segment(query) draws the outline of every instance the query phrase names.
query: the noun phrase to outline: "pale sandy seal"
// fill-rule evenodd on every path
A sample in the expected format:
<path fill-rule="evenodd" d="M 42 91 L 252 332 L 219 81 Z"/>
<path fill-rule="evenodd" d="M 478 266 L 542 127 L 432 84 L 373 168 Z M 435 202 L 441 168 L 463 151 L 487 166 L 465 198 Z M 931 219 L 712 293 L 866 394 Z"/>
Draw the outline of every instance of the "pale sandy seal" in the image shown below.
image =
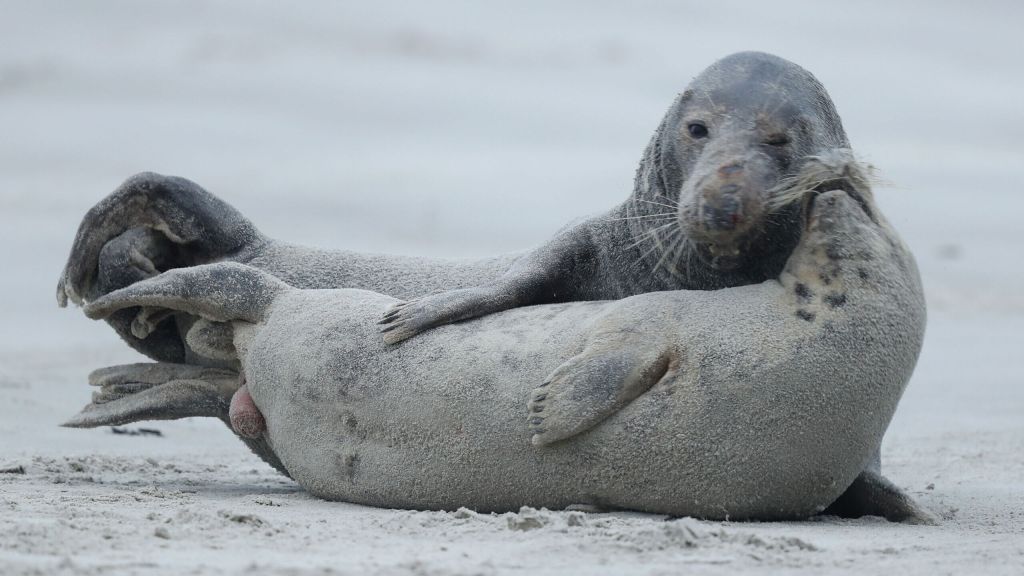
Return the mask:
<path fill-rule="evenodd" d="M 233 342 L 253 400 L 267 420 L 263 440 L 293 479 L 318 496 L 379 506 L 432 509 L 514 510 L 525 504 L 555 508 L 584 503 L 706 518 L 798 519 L 825 510 L 870 463 L 914 366 L 922 340 L 925 311 L 916 267 L 909 253 L 866 196 L 834 190 L 818 195 L 809 211 L 802 239 L 777 280 L 715 291 L 677 291 L 645 294 L 614 302 L 590 302 L 521 308 L 434 330 L 393 348 L 375 338 L 374 321 L 395 299 L 361 290 L 297 290 L 254 268 L 231 262 L 174 270 L 103 297 L 85 307 L 91 317 L 104 317 L 127 306 L 169 309 L 233 327 Z M 140 407 L 136 397 L 173 382 L 90 406 L 70 424 L 89 425 Z M 532 400 L 528 426 L 521 420 L 527 398 Z"/>

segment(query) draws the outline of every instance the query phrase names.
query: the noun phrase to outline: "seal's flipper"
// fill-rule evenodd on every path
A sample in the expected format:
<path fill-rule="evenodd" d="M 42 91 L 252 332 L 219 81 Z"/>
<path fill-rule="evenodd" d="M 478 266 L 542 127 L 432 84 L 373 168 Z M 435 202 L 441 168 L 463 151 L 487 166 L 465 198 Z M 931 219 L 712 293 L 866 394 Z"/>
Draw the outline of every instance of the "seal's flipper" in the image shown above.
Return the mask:
<path fill-rule="evenodd" d="M 223 394 L 228 399 L 237 387 L 238 373 L 233 370 L 185 364 L 165 363 L 134 363 L 106 367 L 94 370 L 88 376 L 88 385 L 103 388 L 127 385 L 143 385 L 148 388 L 176 380 L 201 380 L 213 383 L 225 381 L 234 383 L 224 389 Z"/>
<path fill-rule="evenodd" d="M 290 287 L 271 275 L 249 266 L 231 261 L 185 268 L 174 269 L 106 295 L 86 305 L 84 309 L 87 316 L 94 319 L 103 319 L 124 308 L 143 307 L 148 319 L 152 314 L 152 308 L 175 310 L 217 322 L 240 320 L 256 323 L 261 320 L 267 308 L 276 296 Z"/>
<path fill-rule="evenodd" d="M 447 324 L 479 317 L 522 306 L 580 299 L 590 299 L 577 292 L 581 285 L 590 285 L 578 276 L 580 267 L 589 270 L 588 265 L 580 264 L 592 262 L 594 249 L 589 231 L 591 226 L 589 221 L 564 230 L 549 243 L 521 257 L 498 279 L 488 284 L 436 293 L 391 306 L 378 323 L 385 343 L 395 344 L 430 329 Z"/>
<path fill-rule="evenodd" d="M 843 494 L 822 513 L 824 514 L 852 518 L 864 516 L 881 516 L 893 522 L 928 525 L 938 524 L 937 518 L 930 512 L 915 502 L 911 497 L 876 471 L 866 470 L 860 474 Z"/>
<path fill-rule="evenodd" d="M 396 344 L 432 328 L 501 311 L 516 306 L 516 299 L 505 293 L 488 286 L 453 290 L 394 304 L 385 314 L 379 322 L 384 341 L 389 344 Z"/>
<path fill-rule="evenodd" d="M 641 346 L 607 345 L 589 348 L 560 366 L 533 392 L 530 400 L 528 421 L 534 445 L 543 446 L 574 436 L 590 429 L 649 389 L 671 371 L 668 352 Z"/>
<path fill-rule="evenodd" d="M 62 425 L 66 427 L 87 428 L 111 425 L 121 425 L 142 420 L 169 420 L 190 417 L 212 417 L 223 418 L 227 413 L 229 400 L 222 397 L 218 384 L 200 380 L 178 380 L 148 387 L 142 383 L 137 383 L 141 390 L 133 392 L 128 384 L 116 386 L 121 390 L 111 390 L 117 397 L 99 398 L 104 401 L 91 403 Z"/>
<path fill-rule="evenodd" d="M 180 249 L 179 260 L 174 266 L 183 266 L 209 262 L 260 243 L 264 239 L 253 224 L 228 204 L 187 179 L 151 173 L 141 173 L 127 179 L 121 186 L 89 210 L 78 229 L 68 261 L 58 283 L 57 292 L 58 303 L 63 306 L 69 299 L 78 304 L 96 294 L 96 283 L 102 251 L 106 244 L 132 228 L 147 228 L 157 231 Z"/>
<path fill-rule="evenodd" d="M 85 298 L 91 300 L 99 296 L 158 275 L 161 271 L 176 267 L 180 257 L 181 248 L 174 244 L 162 233 L 149 228 L 140 227 L 131 229 L 111 240 L 102 248 L 99 259 L 97 280 L 91 287 Z M 177 326 L 173 323 L 152 322 L 152 329 L 143 337 L 137 336 L 133 327 L 140 317 L 139 309 L 125 309 L 108 317 L 106 321 L 118 334 L 131 347 L 155 360 L 165 362 L 185 362 L 186 354 Z"/>

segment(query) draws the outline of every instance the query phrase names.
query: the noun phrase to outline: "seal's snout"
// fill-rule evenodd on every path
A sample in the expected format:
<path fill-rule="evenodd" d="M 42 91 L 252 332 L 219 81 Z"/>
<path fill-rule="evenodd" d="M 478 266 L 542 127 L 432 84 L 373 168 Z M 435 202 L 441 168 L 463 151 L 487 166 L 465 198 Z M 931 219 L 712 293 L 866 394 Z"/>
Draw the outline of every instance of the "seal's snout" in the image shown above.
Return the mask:
<path fill-rule="evenodd" d="M 722 162 L 699 184 L 696 195 L 698 220 L 695 232 L 698 237 L 712 244 L 733 244 L 750 229 L 756 226 L 761 211 L 762 193 L 768 180 L 768 175 L 746 159 L 732 158 Z"/>
<path fill-rule="evenodd" d="M 705 193 L 702 204 L 702 213 L 703 221 L 709 231 L 723 231 L 728 232 L 734 230 L 743 223 L 743 212 L 742 203 L 738 195 L 740 191 L 739 185 L 728 184 L 709 194 Z"/>

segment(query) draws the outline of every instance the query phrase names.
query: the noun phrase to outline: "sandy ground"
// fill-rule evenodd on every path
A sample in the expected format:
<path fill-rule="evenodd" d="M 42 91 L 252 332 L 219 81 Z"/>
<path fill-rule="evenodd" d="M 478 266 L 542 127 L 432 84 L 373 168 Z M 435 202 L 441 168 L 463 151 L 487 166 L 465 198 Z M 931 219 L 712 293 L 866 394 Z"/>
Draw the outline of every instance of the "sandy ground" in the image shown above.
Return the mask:
<path fill-rule="evenodd" d="M 1024 571 L 1024 365 L 1020 332 L 1024 309 L 1021 226 L 1024 136 L 1019 2 L 972 3 L 968 9 L 934 2 L 800 3 L 633 3 L 520 1 L 504 9 L 469 1 L 407 4 L 309 2 L 295 8 L 272 2 L 36 2 L 0 2 L 0 427 L 0 574 L 332 574 L 536 574 L 783 573 L 1018 574 Z M 315 500 L 247 453 L 219 422 L 198 420 L 145 424 L 160 436 L 60 429 L 57 424 L 89 400 L 85 376 L 93 367 L 139 360 L 105 327 L 54 305 L 54 287 L 77 223 L 86 209 L 132 173 L 145 169 L 190 176 L 235 204 L 271 235 L 311 244 L 432 255 L 481 255 L 531 246 L 574 217 L 600 211 L 626 196 L 640 152 L 671 99 L 696 72 L 718 57 L 744 48 L 772 51 L 812 69 L 830 90 L 858 152 L 876 164 L 892 184 L 877 191 L 881 204 L 918 255 L 931 308 L 924 354 L 884 444 L 884 471 L 943 519 L 938 527 L 902 526 L 871 518 L 766 524 L 719 523 L 631 514 L 590 514 L 526 510 L 506 515 L 381 510 Z"/>

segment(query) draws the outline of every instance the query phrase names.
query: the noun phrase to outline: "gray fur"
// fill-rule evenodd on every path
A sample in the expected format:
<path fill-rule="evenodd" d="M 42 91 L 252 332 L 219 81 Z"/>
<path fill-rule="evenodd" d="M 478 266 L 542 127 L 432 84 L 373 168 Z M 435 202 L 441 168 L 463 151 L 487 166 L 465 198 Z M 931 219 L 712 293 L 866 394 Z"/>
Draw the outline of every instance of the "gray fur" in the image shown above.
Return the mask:
<path fill-rule="evenodd" d="M 166 307 L 215 322 L 234 316 L 234 342 L 253 398 L 267 420 L 266 443 L 295 481 L 320 497 L 388 507 L 510 511 L 524 505 L 559 508 L 582 503 L 709 518 L 789 519 L 810 516 L 834 502 L 871 462 L 915 363 L 923 335 L 925 309 L 915 262 L 900 240 L 872 206 L 870 197 L 834 191 L 819 194 L 811 209 L 806 232 L 778 280 L 723 290 L 649 293 L 614 302 L 588 302 L 521 308 L 434 330 L 396 347 L 378 341 L 373 322 L 395 298 L 360 290 L 297 290 L 254 268 L 230 262 L 175 270 L 103 297 L 85 307 L 90 317 L 103 317 L 126 307 Z M 524 424 L 525 403 L 552 371 L 559 375 L 542 413 L 530 412 Z M 613 396 L 623 388 L 631 392 L 598 419 L 582 414 L 602 390 Z M 185 287 L 198 278 L 212 282 L 199 294 Z M 545 444 L 539 425 L 563 431 Z M 610 385 L 593 375 L 619 375 Z M 581 418 L 590 420 L 585 427 L 571 424 Z"/>

